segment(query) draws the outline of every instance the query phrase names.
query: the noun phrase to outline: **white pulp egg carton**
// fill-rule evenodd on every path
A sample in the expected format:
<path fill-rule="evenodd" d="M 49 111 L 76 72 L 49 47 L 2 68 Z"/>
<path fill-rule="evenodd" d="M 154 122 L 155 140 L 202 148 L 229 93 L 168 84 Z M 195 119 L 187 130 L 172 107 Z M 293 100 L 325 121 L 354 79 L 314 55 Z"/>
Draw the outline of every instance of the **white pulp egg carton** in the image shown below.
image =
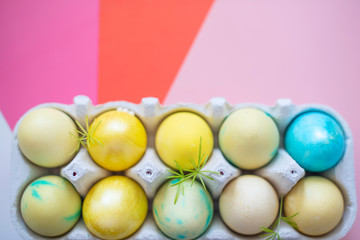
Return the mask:
<path fill-rule="evenodd" d="M 23 156 L 18 145 L 17 135 L 20 119 L 14 130 L 12 146 L 12 170 L 11 213 L 12 221 L 20 235 L 25 239 L 99 239 L 88 231 L 82 217 L 72 230 L 60 237 L 46 238 L 35 233 L 27 227 L 22 218 L 20 210 L 20 200 L 23 192 L 27 185 L 38 177 L 50 174 L 60 175 L 68 179 L 75 187 L 80 194 L 84 198 L 93 184 L 107 176 L 114 174 L 119 174 L 127 176 L 138 182 L 144 190 L 149 200 L 149 211 L 146 220 L 140 229 L 128 239 L 168 239 L 157 227 L 152 215 L 152 200 L 158 188 L 166 181 L 166 177 L 170 175 L 167 171 L 169 167 L 165 165 L 157 155 L 155 147 L 155 136 L 157 128 L 163 119 L 172 113 L 180 111 L 190 111 L 202 116 L 209 124 L 214 134 L 214 149 L 204 169 L 218 172 L 222 175 L 212 175 L 214 182 L 205 178 L 207 186 L 213 198 L 215 208 L 214 217 L 208 229 L 200 238 L 212 240 L 219 239 L 261 239 L 265 237 L 240 235 L 230 230 L 223 222 L 220 217 L 218 207 L 218 199 L 225 186 L 233 179 L 243 174 L 255 174 L 265 178 L 274 186 L 280 196 L 286 195 L 289 191 L 306 173 L 290 156 L 285 150 L 283 144 L 284 133 L 289 123 L 300 113 L 311 110 L 319 110 L 329 114 L 339 122 L 344 130 L 346 141 L 346 149 L 340 162 L 333 168 L 320 174 L 334 181 L 342 192 L 345 202 L 345 207 L 342 219 L 338 226 L 330 232 L 320 237 L 311 237 L 303 235 L 283 222 L 280 228 L 280 236 L 284 239 L 339 239 L 345 236 L 350 229 L 355 219 L 357 207 L 355 185 L 353 147 L 353 139 L 348 125 L 340 115 L 327 106 L 314 104 L 302 105 L 293 105 L 290 99 L 279 99 L 275 106 L 267 106 L 259 104 L 247 103 L 231 105 L 223 98 L 213 98 L 206 105 L 186 104 L 180 103 L 167 106 L 160 105 L 157 98 L 144 98 L 140 104 L 135 104 L 123 101 L 109 102 L 105 104 L 94 106 L 89 98 L 85 96 L 76 96 L 72 105 L 53 103 L 42 104 L 28 111 L 44 107 L 52 107 L 63 111 L 84 126 L 87 115 L 90 123 L 97 116 L 103 112 L 114 109 L 131 112 L 137 116 L 145 126 L 148 137 L 148 144 L 146 152 L 140 161 L 128 170 L 117 173 L 113 173 L 98 166 L 91 158 L 85 148 L 81 148 L 72 161 L 63 167 L 48 169 L 34 165 Z M 219 129 L 225 117 L 238 108 L 251 107 L 260 109 L 272 116 L 280 132 L 280 145 L 278 153 L 270 163 L 259 169 L 252 171 L 243 171 L 229 164 L 223 156 L 218 143 L 218 135 Z"/>

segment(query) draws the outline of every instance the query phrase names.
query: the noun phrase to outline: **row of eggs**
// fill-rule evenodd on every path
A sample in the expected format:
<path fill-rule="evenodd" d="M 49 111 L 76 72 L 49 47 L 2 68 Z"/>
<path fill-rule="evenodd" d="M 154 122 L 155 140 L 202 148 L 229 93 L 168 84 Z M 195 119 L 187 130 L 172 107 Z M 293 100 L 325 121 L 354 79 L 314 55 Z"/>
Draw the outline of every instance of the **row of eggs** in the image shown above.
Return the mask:
<path fill-rule="evenodd" d="M 102 167 L 111 171 L 123 171 L 136 164 L 141 158 L 146 150 L 147 142 L 146 130 L 140 120 L 134 115 L 127 112 L 114 110 L 103 113 L 84 129 L 80 124 L 76 125 L 68 115 L 58 110 L 50 108 L 42 108 L 31 112 L 20 122 L 18 133 L 19 146 L 23 154 L 32 162 L 43 167 L 57 167 L 68 163 L 74 156 L 81 143 L 86 142 L 87 148 L 93 160 Z M 219 143 L 221 151 L 229 162 L 242 169 L 251 170 L 259 168 L 265 165 L 274 157 L 278 150 L 280 138 L 278 129 L 271 116 L 260 110 L 253 108 L 244 108 L 231 113 L 223 122 L 219 131 Z M 335 166 L 342 157 L 345 147 L 344 133 L 337 121 L 325 113 L 313 111 L 304 113 L 294 119 L 285 132 L 284 142 L 285 148 L 297 163 L 306 170 L 312 172 L 322 172 Z M 177 169 L 177 163 L 183 169 L 194 169 L 189 159 L 197 159 L 198 151 L 201 146 L 205 156 L 210 157 L 214 144 L 214 139 L 211 129 L 204 119 L 194 113 L 186 112 L 177 112 L 169 116 L 162 121 L 156 132 L 155 145 L 159 157 L 170 167 Z"/>
<path fill-rule="evenodd" d="M 77 222 L 82 215 L 87 228 L 94 235 L 103 239 L 122 239 L 130 236 L 140 228 L 146 218 L 148 211 L 148 200 L 142 188 L 135 181 L 123 176 L 112 176 L 102 179 L 92 187 L 86 196 L 82 205 L 80 196 L 69 182 L 60 176 L 49 175 L 37 179 L 27 186 L 21 198 L 21 213 L 25 222 L 32 230 L 41 235 L 50 237 L 62 235 L 70 230 Z M 284 212 L 287 217 L 300 213 L 291 220 L 297 223 L 298 231 L 311 236 L 320 236 L 332 230 L 341 220 L 344 208 L 344 202 L 341 192 L 335 184 L 326 178 L 318 176 L 310 176 L 300 180 L 290 192 L 286 195 L 283 207 L 279 200 L 276 191 L 268 181 L 256 175 L 242 175 L 232 181 L 226 186 L 219 199 L 219 207 L 221 218 L 229 228 L 240 234 L 247 235 L 259 234 L 263 227 L 269 227 L 278 216 L 279 208 L 284 208 Z M 190 180 L 183 183 L 184 191 L 175 204 L 176 187 L 170 186 L 178 180 L 171 180 L 162 185 L 155 196 L 152 208 L 153 216 L 157 225 L 164 234 L 173 239 L 194 239 L 202 235 L 210 225 L 214 212 L 214 205 L 210 194 L 196 180 L 193 185 Z"/>

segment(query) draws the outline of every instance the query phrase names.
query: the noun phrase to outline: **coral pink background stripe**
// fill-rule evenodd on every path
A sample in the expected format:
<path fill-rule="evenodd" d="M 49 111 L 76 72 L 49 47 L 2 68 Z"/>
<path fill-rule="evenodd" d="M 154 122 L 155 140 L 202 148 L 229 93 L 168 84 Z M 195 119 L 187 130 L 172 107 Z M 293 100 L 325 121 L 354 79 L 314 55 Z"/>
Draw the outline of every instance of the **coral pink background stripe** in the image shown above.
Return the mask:
<path fill-rule="evenodd" d="M 355 143 L 355 168 L 356 172 L 358 201 L 360 192 L 360 163 L 358 159 L 360 155 L 360 116 L 358 112 L 360 80 L 360 2 L 353 0 L 283 1 L 261 2 L 255 1 L 217 0 L 212 7 L 188 53 L 165 99 L 166 104 L 182 101 L 201 103 L 207 102 L 210 97 L 219 96 L 225 97 L 232 103 L 252 101 L 265 104 L 274 104 L 275 100 L 281 97 L 291 97 L 296 104 L 316 102 L 329 105 L 334 108 L 348 121 L 353 132 Z M 0 109 L 12 128 L 23 112 L 36 105 L 45 102 L 71 103 L 74 96 L 78 94 L 86 94 L 97 104 L 97 88 L 99 5 L 97 0 L 66 0 L 58 1 L 36 0 L 31 1 L 19 0 L 2 0 L 0 10 Z M 360 234 L 358 210 L 358 219 L 345 239 L 357 239 Z"/>

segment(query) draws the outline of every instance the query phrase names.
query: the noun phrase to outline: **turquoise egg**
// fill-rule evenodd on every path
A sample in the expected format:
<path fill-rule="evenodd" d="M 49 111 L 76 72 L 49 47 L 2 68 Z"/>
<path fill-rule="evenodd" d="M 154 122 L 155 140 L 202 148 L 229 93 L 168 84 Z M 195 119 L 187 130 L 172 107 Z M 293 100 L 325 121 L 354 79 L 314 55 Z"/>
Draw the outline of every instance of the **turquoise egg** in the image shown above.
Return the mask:
<path fill-rule="evenodd" d="M 335 166 L 340 160 L 344 152 L 345 146 L 345 139 L 343 130 L 336 120 L 327 114 L 320 112 L 306 112 L 306 113 L 299 115 L 290 125 L 286 131 L 284 143 L 287 151 L 296 162 L 304 169 L 311 172 L 321 172 L 329 169 Z"/>
<path fill-rule="evenodd" d="M 192 186 L 190 180 L 183 182 L 181 187 L 184 191 L 179 194 L 176 204 L 174 202 L 177 192 L 178 186 L 170 186 L 179 180 L 172 180 L 167 182 L 160 188 L 155 197 L 153 203 L 153 215 L 157 225 L 164 234 L 173 239 L 194 239 L 198 237 L 206 231 L 210 224 L 213 216 L 213 201 L 208 191 L 204 190 L 202 186 L 199 182 L 195 181 Z"/>

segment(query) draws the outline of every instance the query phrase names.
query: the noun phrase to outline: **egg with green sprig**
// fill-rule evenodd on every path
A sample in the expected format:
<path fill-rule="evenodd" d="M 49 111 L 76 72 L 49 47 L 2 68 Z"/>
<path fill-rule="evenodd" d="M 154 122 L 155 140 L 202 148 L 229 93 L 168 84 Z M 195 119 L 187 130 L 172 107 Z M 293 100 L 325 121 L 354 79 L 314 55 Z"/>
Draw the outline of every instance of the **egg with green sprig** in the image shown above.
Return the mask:
<path fill-rule="evenodd" d="M 153 214 L 157 225 L 164 234 L 174 239 L 195 239 L 204 233 L 210 225 L 213 215 L 213 201 L 208 191 L 203 188 L 201 184 L 197 181 L 193 182 L 189 179 L 181 183 L 181 190 L 183 193 L 179 195 L 175 204 L 174 203 L 174 199 L 177 194 L 177 188 L 171 186 L 181 180 L 177 179 L 174 179 L 165 183 L 156 194 L 153 204 Z"/>
<path fill-rule="evenodd" d="M 210 225 L 213 214 L 213 203 L 210 195 L 206 188 L 203 178 L 214 180 L 209 174 L 220 174 L 217 172 L 202 169 L 207 164 L 208 156 L 202 152 L 202 137 L 200 137 L 198 156 L 196 160 L 190 159 L 187 161 L 194 167 L 191 169 L 183 169 L 177 161 L 174 161 L 179 171 L 168 170 L 172 175 L 167 177 L 170 181 L 164 184 L 157 193 L 154 199 L 153 208 L 153 214 L 158 227 L 168 236 L 175 239 L 193 239 L 198 237 L 203 234 Z M 196 181 L 197 178 L 200 182 Z"/>

